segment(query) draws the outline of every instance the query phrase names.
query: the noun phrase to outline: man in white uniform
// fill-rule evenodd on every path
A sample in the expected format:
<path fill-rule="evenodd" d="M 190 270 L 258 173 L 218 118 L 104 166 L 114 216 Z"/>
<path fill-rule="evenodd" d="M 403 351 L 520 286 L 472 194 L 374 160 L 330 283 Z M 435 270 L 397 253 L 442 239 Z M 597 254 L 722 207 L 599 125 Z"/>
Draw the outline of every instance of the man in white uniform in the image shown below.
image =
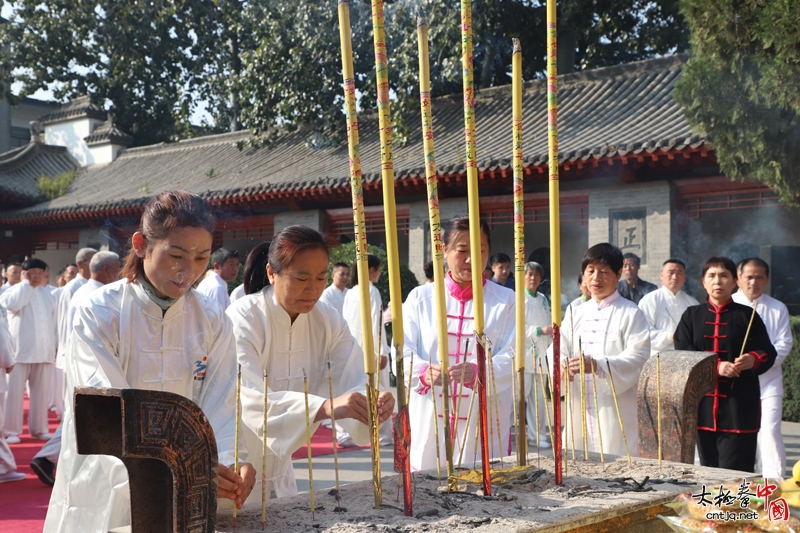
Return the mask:
<path fill-rule="evenodd" d="M 57 320 L 58 334 L 57 341 L 58 353 L 56 358 L 49 403 L 59 418 L 63 416 L 64 406 L 63 398 L 64 378 L 64 357 L 69 332 L 71 328 L 71 323 L 68 319 L 70 303 L 75 292 L 91 278 L 90 262 L 97 250 L 90 248 L 81 248 L 76 255 L 76 269 L 71 269 L 72 265 L 68 265 L 64 275 L 65 280 L 69 277 L 72 271 L 78 272 L 62 289 L 57 296 Z"/>
<path fill-rule="evenodd" d="M 781 478 L 785 477 L 786 453 L 781 431 L 783 389 L 781 364 L 792 349 L 793 339 L 789 323 L 789 313 L 787 307 L 781 302 L 763 293 L 765 287 L 769 280 L 769 265 L 759 258 L 749 258 L 741 261 L 737 266 L 739 291 L 733 294 L 733 301 L 751 307 L 757 302 L 756 311 L 766 326 L 770 340 L 777 352 L 774 365 L 766 372 L 759 376 L 761 400 L 761 422 L 758 437 L 758 455 L 763 476 L 769 478 Z"/>
<path fill-rule="evenodd" d="M 663 351 L 675 350 L 673 339 L 675 331 L 683 313 L 690 306 L 698 305 L 698 301 L 681 290 L 686 280 L 686 273 L 685 264 L 677 259 L 669 259 L 663 263 L 660 278 L 662 282 L 662 287 L 643 296 L 639 303 L 640 308 L 646 317 L 650 328 L 651 356 Z"/>
<path fill-rule="evenodd" d="M 15 285 L 21 281 L 21 275 L 22 269 L 20 263 L 9 263 L 5 269 L 5 274 L 6 282 L 0 288 L 0 293 Z"/>
<path fill-rule="evenodd" d="M 79 306 L 93 292 L 106 284 L 119 280 L 120 259 L 117 253 L 105 251 L 95 253 L 90 262 L 91 278 L 76 291 L 72 298 L 67 317 L 67 324 L 73 324 L 75 314 Z M 60 424 L 53 436 L 35 456 L 30 464 L 31 468 L 43 483 L 50 486 L 54 485 L 54 469 L 58 461 L 61 448 L 61 434 L 63 424 Z"/>
<path fill-rule="evenodd" d="M 345 296 L 348 290 L 347 286 L 350 281 L 350 268 L 348 264 L 341 262 L 333 264 L 332 273 L 332 284 L 324 290 L 320 300 L 337 310 L 341 315 L 343 312 L 343 308 Z"/>
<path fill-rule="evenodd" d="M 545 368 L 544 356 L 552 341 L 551 311 L 547 299 L 537 290 L 542 281 L 544 274 L 543 268 L 537 262 L 527 262 L 525 266 L 525 304 L 526 338 L 525 379 L 527 438 L 530 443 L 537 444 L 541 448 L 549 448 L 551 445 L 546 437 L 548 433 L 547 411 L 541 383 L 542 375 L 538 373 L 538 364 Z M 536 384 L 534 388 L 534 372 L 536 375 Z M 538 418 L 539 423 L 537 428 L 536 422 Z"/>
<path fill-rule="evenodd" d="M 16 471 L 16 463 L 11 450 L 2 435 L 4 419 L 3 414 L 3 405 L 6 388 L 6 373 L 11 371 L 14 365 L 13 358 L 13 341 L 11 337 L 5 321 L 0 320 L 0 484 L 21 480 L 25 478 L 25 474 Z"/>
<path fill-rule="evenodd" d="M 619 249 L 607 242 L 592 247 L 583 255 L 582 266 L 584 279 L 592 295 L 592 299 L 577 307 L 568 309 L 561 326 L 561 364 L 568 364 L 571 378 L 570 395 L 565 397 L 564 413 L 565 418 L 564 441 L 574 442 L 576 451 L 584 449 L 582 430 L 579 372 L 580 368 L 579 341 L 585 355 L 586 391 L 592 391 L 592 379 L 596 377 L 599 408 L 594 403 L 593 395 L 586 394 L 587 439 L 590 452 L 599 452 L 598 423 L 600 427 L 604 452 L 624 456 L 626 452 L 608 372 L 610 366 L 630 456 L 638 454 L 637 388 L 641 370 L 650 356 L 650 335 L 646 318 L 635 303 L 620 296 L 616 288 L 622 273 L 623 257 Z M 572 402 L 572 421 L 569 417 L 568 401 Z"/>
<path fill-rule="evenodd" d="M 56 350 L 56 300 L 42 284 L 46 264 L 39 259 L 32 258 L 25 261 L 22 266 L 22 281 L 0 295 L 0 303 L 8 312 L 9 329 L 14 342 L 14 369 L 9 375 L 9 385 L 5 403 L 6 423 L 4 429 L 8 443 L 19 444 L 23 421 L 23 408 L 26 385 L 29 385 L 30 402 L 29 413 L 29 430 L 32 438 L 39 440 L 48 440 L 51 436 L 48 432 L 47 410 L 53 362 Z"/>
<path fill-rule="evenodd" d="M 197 291 L 218 303 L 224 312 L 229 306 L 231 302 L 228 290 L 228 282 L 235 280 L 238 273 L 239 265 L 239 260 L 237 252 L 228 250 L 225 248 L 220 248 L 212 254 L 211 258 L 214 270 L 210 271 L 197 287 Z"/>

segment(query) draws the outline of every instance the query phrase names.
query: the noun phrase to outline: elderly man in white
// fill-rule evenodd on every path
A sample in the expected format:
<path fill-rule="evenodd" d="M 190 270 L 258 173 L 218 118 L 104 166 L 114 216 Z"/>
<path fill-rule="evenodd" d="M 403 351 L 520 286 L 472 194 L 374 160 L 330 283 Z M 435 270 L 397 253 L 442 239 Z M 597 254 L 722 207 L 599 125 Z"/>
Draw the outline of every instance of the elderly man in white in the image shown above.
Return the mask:
<path fill-rule="evenodd" d="M 732 297 L 735 302 L 748 306 L 757 305 L 756 311 L 766 326 L 770 340 L 778 353 L 773 367 L 759 377 L 761 392 L 761 423 L 758 435 L 758 454 L 762 475 L 768 478 L 781 478 L 785 476 L 786 454 L 781 431 L 783 389 L 781 364 L 792 349 L 793 339 L 789 323 L 789 313 L 787 307 L 781 302 L 763 293 L 769 279 L 769 265 L 759 258 L 746 258 L 737 265 L 739 290 Z"/>
<path fill-rule="evenodd" d="M 681 260 L 670 258 L 663 263 L 660 275 L 662 287 L 645 295 L 638 304 L 645 316 L 650 327 L 651 355 L 668 350 L 674 350 L 674 334 L 683 313 L 687 308 L 699 304 L 696 299 L 681 290 L 686 280 L 686 266 Z"/>
<path fill-rule="evenodd" d="M 197 291 L 210 299 L 220 305 L 221 309 L 224 311 L 230 306 L 231 300 L 228 291 L 228 282 L 235 280 L 238 273 L 240 263 L 237 252 L 229 250 L 225 248 L 219 248 L 212 254 L 211 259 L 213 267 L 207 274 L 197 287 Z"/>
<path fill-rule="evenodd" d="M 545 365 L 544 355 L 552 342 L 552 320 L 550 307 L 545 296 L 537 291 L 543 279 L 544 273 L 543 267 L 538 263 L 528 261 L 525 265 L 525 311 L 526 333 L 525 381 L 527 436 L 529 443 L 538 443 L 539 448 L 548 448 L 552 445 L 545 436 L 548 432 L 547 425 L 547 412 L 541 384 L 542 375 L 537 370 L 540 363 L 544 369 Z M 534 387 L 534 373 L 538 374 L 535 379 L 538 386 Z M 539 423 L 537 428 L 537 418 Z"/>

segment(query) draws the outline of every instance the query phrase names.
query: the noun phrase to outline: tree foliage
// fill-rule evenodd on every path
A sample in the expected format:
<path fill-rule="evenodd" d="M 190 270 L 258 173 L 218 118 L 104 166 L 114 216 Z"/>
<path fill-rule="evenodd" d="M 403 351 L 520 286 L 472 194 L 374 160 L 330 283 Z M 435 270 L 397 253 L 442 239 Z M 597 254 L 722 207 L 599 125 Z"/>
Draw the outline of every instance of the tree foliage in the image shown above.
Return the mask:
<path fill-rule="evenodd" d="M 37 185 L 40 192 L 47 200 L 53 200 L 62 196 L 66 193 L 69 187 L 74 181 L 76 174 L 76 169 L 71 169 L 52 178 L 44 174 L 40 175 Z"/>
<path fill-rule="evenodd" d="M 691 29 L 692 54 L 676 87 L 676 96 L 693 128 L 710 138 L 723 173 L 734 178 L 754 177 L 775 190 L 783 202 L 790 205 L 800 205 L 800 108 L 800 3 L 796 0 L 682 0 L 682 9 Z"/>
<path fill-rule="evenodd" d="M 389 285 L 387 270 L 388 259 L 386 254 L 386 250 L 373 245 L 368 245 L 368 253 L 375 255 L 380 259 L 382 266 L 382 271 L 377 283 L 375 285 L 381 295 L 384 308 L 390 303 Z M 331 275 L 334 263 L 343 262 L 352 265 L 355 260 L 355 242 L 343 243 L 337 247 L 330 250 L 329 259 L 329 280 L 333 278 Z M 402 296 L 404 301 L 412 290 L 419 285 L 417 278 L 405 264 L 400 263 L 400 279 Z"/>

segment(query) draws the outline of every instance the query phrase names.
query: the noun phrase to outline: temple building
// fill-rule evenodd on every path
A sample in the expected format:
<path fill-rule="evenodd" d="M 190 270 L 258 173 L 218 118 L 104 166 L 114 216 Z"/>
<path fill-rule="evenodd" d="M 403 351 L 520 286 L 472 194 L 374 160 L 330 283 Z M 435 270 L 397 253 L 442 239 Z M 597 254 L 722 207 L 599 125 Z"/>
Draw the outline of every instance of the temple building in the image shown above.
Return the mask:
<path fill-rule="evenodd" d="M 346 143 L 330 147 L 307 129 L 282 133 L 265 147 L 252 147 L 246 130 L 130 149 L 131 140 L 101 109 L 84 97 L 38 119 L 28 143 L 0 155 L 0 263 L 24 256 L 38 256 L 57 270 L 73 259 L 76 249 L 87 245 L 124 252 L 145 203 L 157 192 L 178 188 L 198 193 L 216 205 L 221 213 L 214 244 L 244 252 L 289 224 L 305 224 L 326 232 L 332 244 L 352 239 L 353 224 Z M 793 268 L 800 256 L 800 214 L 780 206 L 776 193 L 755 181 L 734 181 L 720 173 L 712 144 L 692 130 L 672 96 L 686 57 L 673 56 L 559 76 L 559 124 L 563 293 L 566 302 L 577 294 L 576 280 L 583 252 L 594 243 L 609 241 L 642 257 L 640 277 L 657 284 L 662 261 L 672 256 L 688 263 L 688 290 L 697 294 L 702 263 L 709 255 L 727 255 L 736 260 L 756 254 L 772 264 L 772 278 L 767 293 L 786 302 L 792 312 L 800 312 L 800 288 Z M 513 257 L 511 85 L 480 90 L 475 101 L 481 214 L 492 228 L 492 252 L 504 251 Z M 524 84 L 523 109 L 526 226 L 525 250 L 549 267 L 549 232 L 546 87 L 543 79 Z M 431 258 L 420 119 L 418 114 L 406 117 L 411 139 L 405 146 L 394 146 L 398 230 L 400 258 L 423 281 L 423 264 Z M 433 117 L 442 219 L 467 211 L 462 98 L 456 95 L 433 99 Z M 359 118 L 361 163 L 363 168 L 368 241 L 379 246 L 385 242 L 380 170 L 380 142 L 376 113 L 364 111 Z M 63 195 L 47 201 L 37 184 L 41 176 L 74 178 Z"/>

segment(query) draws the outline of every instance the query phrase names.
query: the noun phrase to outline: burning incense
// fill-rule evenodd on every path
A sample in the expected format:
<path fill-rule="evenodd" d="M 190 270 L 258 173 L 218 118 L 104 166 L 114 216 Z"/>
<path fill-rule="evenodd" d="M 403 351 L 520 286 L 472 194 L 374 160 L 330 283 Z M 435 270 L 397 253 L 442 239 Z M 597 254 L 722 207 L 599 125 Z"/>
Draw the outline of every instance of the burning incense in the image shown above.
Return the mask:
<path fill-rule="evenodd" d="M 264 381 L 263 385 L 264 389 L 263 410 L 263 424 L 264 428 L 263 432 L 262 453 L 262 515 L 261 519 L 262 531 L 264 531 L 266 519 L 266 505 L 267 497 L 266 486 L 267 450 L 267 446 L 268 400 L 268 374 L 265 370 L 264 375 Z"/>
<path fill-rule="evenodd" d="M 483 493 L 488 496 L 492 494 L 489 453 L 489 438 L 487 422 L 486 370 L 485 353 L 486 346 L 483 340 L 484 330 L 483 266 L 481 259 L 481 241 L 479 193 L 474 102 L 475 92 L 473 70 L 472 0 L 461 0 L 461 22 L 462 52 L 461 56 L 464 110 L 465 154 L 468 195 L 468 214 L 471 221 L 470 228 L 470 249 L 472 269 L 474 324 L 477 340 L 477 363 L 479 371 L 478 381 L 479 385 L 479 417 L 481 421 L 480 437 L 482 450 Z"/>
<path fill-rule="evenodd" d="M 516 344 L 515 371 L 519 388 L 519 395 L 514 398 L 515 416 L 517 427 L 517 461 L 519 467 L 527 464 L 526 449 L 527 445 L 524 403 L 525 340 L 525 295 L 524 276 L 525 272 L 524 223 L 524 175 L 522 145 L 522 53 L 519 38 L 511 40 L 513 45 L 512 66 L 512 112 L 513 170 L 515 266 L 516 326 Z"/>
<path fill-rule="evenodd" d="M 438 417 L 435 394 L 435 388 L 432 371 L 432 369 L 429 365 L 429 382 L 431 394 L 431 398 L 433 407 L 433 419 L 435 436 L 436 446 L 437 470 L 437 476 L 439 480 L 439 484 L 441 485 L 441 472 L 440 453 L 439 436 Z"/>
<path fill-rule="evenodd" d="M 329 389 L 329 395 L 331 418 L 332 439 L 334 459 L 335 476 L 337 507 L 337 512 L 341 512 L 340 488 L 339 479 L 339 472 L 337 442 L 337 435 L 336 422 L 334 410 L 334 399 L 332 383 L 332 371 L 330 358 L 328 357 L 327 366 Z"/>
<path fill-rule="evenodd" d="M 632 466 L 631 457 L 628 446 L 623 422 L 613 380 L 613 376 L 611 370 L 610 364 L 608 358 L 606 358 L 609 381 L 611 386 L 613 397 L 623 439 L 630 468 Z"/>
<path fill-rule="evenodd" d="M 588 461 L 588 442 L 587 419 L 587 404 L 585 374 L 585 362 L 583 353 L 581 349 L 580 356 L 580 388 L 581 400 L 582 422 L 582 430 L 584 445 L 584 458 L 587 463 Z"/>
<path fill-rule="evenodd" d="M 340 28 L 340 41 L 342 56 L 342 67 L 350 165 L 350 178 L 354 219 L 356 250 L 356 261 L 358 269 L 361 322 L 364 326 L 362 330 L 364 365 L 368 380 L 366 391 L 371 442 L 373 484 L 376 508 L 380 507 L 382 499 L 380 468 L 380 447 L 377 439 L 378 431 L 378 421 L 375 415 L 377 398 L 376 390 L 377 372 L 374 358 L 372 330 L 366 325 L 371 324 L 367 252 L 366 225 L 364 211 L 363 184 L 360 161 L 356 94 L 352 53 L 349 5 L 348 0 L 338 0 L 338 17 Z"/>
<path fill-rule="evenodd" d="M 601 462 L 604 470 L 604 456 L 602 439 L 601 426 L 599 416 L 599 406 L 597 397 L 596 380 L 597 374 L 593 369 L 592 376 L 592 381 L 594 401 L 596 413 L 597 427 L 597 431 L 599 443 L 599 450 Z"/>
<path fill-rule="evenodd" d="M 239 363 L 238 368 L 235 392 L 235 426 L 234 459 L 234 471 L 237 475 L 239 472 L 239 455 L 240 433 L 241 411 L 241 384 L 242 380 L 241 371 L 241 366 Z M 234 529 L 236 524 L 237 510 L 236 503 L 234 502 L 232 514 Z"/>
<path fill-rule="evenodd" d="M 657 393 L 657 418 L 658 440 L 658 451 L 659 467 L 661 470 L 663 457 L 662 452 L 662 420 L 661 397 L 661 379 L 660 356 L 660 352 L 656 354 Z"/>
<path fill-rule="evenodd" d="M 303 370 L 304 389 L 305 407 L 307 446 L 308 467 L 309 475 L 310 501 L 312 517 L 312 521 L 314 520 L 315 512 L 315 497 L 313 479 L 312 457 L 312 453 L 310 423 L 310 418 L 308 400 L 308 379 L 304 368 Z"/>

